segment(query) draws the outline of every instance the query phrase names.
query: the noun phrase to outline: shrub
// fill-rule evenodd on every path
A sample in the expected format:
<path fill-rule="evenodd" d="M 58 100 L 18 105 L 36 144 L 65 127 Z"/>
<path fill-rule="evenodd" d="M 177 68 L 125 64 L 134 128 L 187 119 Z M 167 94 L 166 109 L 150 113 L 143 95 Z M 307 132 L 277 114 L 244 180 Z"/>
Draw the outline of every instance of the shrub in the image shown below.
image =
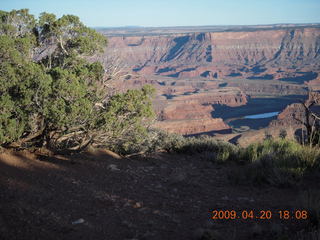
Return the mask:
<path fill-rule="evenodd" d="M 319 166 L 320 150 L 316 148 L 305 147 L 296 142 L 283 139 L 277 140 L 267 140 L 262 143 L 253 144 L 241 151 L 240 158 L 251 164 L 245 174 L 254 181 L 260 183 L 268 183 L 274 185 L 287 186 L 295 183 L 304 176 L 307 171 Z"/>
<path fill-rule="evenodd" d="M 320 149 L 301 145 L 295 141 L 280 139 L 277 140 L 269 139 L 261 143 L 252 144 L 245 148 L 240 148 L 232 144 L 218 141 L 213 138 L 208 136 L 192 137 L 188 138 L 173 134 L 162 134 L 161 148 L 171 152 L 190 154 L 198 154 L 200 157 L 217 162 L 224 162 L 231 161 L 239 163 L 245 163 L 244 171 L 240 172 L 233 172 L 230 178 L 244 180 L 246 179 L 259 184 L 264 183 L 279 186 L 289 186 L 297 183 L 307 172 L 315 169 L 319 169 L 320 165 Z"/>
<path fill-rule="evenodd" d="M 279 133 L 279 137 L 283 139 L 285 139 L 287 136 L 287 131 L 285 129 L 281 129 Z"/>
<path fill-rule="evenodd" d="M 203 154 L 208 156 L 210 155 L 213 161 L 224 162 L 230 160 L 236 160 L 239 148 L 232 144 L 225 142 L 215 140 L 214 138 L 206 135 L 197 137 L 184 137 L 180 135 L 176 134 L 168 134 L 162 133 L 161 142 L 161 148 L 169 152 L 172 152 L 188 154 Z M 213 154 L 207 154 L 209 153 L 215 153 Z"/>
<path fill-rule="evenodd" d="M 0 11 L 0 139 L 0 146 L 22 147 L 35 145 L 40 146 L 45 146 L 54 150 L 81 150 L 89 144 L 94 144 L 98 146 L 113 146 L 118 145 L 119 151 L 128 151 L 133 146 L 141 143 L 146 135 L 146 121 L 154 116 L 151 101 L 154 91 L 150 86 L 146 86 L 139 90 L 133 90 L 109 96 L 104 76 L 105 72 L 100 62 L 90 63 L 85 58 L 102 51 L 108 42 L 104 36 L 84 25 L 77 16 L 65 15 L 57 19 L 54 14 L 42 13 L 37 21 L 25 8 L 21 10 L 8 12 Z"/>
<path fill-rule="evenodd" d="M 271 134 L 267 131 L 265 131 L 265 135 L 264 140 L 271 140 L 273 138 L 272 134 Z"/>

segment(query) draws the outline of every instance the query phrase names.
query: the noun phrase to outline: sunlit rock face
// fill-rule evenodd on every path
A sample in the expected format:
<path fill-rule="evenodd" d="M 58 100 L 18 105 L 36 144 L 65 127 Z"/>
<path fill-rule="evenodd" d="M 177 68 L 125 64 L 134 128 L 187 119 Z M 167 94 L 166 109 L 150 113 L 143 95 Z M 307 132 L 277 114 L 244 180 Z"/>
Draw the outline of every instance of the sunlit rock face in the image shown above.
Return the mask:
<path fill-rule="evenodd" d="M 262 95 L 266 93 L 273 95 L 306 95 L 306 85 L 315 89 L 320 89 L 320 28 L 313 27 L 293 28 L 288 29 L 221 32 L 190 33 L 129 36 L 128 35 L 108 37 L 108 48 L 103 58 L 107 58 L 111 55 L 115 55 L 122 61 L 124 69 L 130 73 L 131 77 L 115 84 L 117 89 L 125 90 L 131 88 L 138 88 L 145 84 L 151 84 L 158 90 L 154 105 L 157 115 L 157 121 L 154 126 L 173 132 L 188 135 L 228 131 L 230 127 L 220 118 L 213 118 L 214 104 L 219 104 L 234 107 L 245 105 L 248 101 L 248 95 Z M 222 86 L 220 81 L 227 78 L 233 80 Z M 248 83 L 237 79 L 253 80 Z"/>
<path fill-rule="evenodd" d="M 128 67 L 137 72 L 145 74 L 155 74 L 176 77 L 201 77 L 214 79 L 229 76 L 251 78 L 261 78 L 272 79 L 291 78 L 304 76 L 309 80 L 315 79 L 320 69 L 320 28 L 299 28 L 297 29 L 267 30 L 261 30 L 249 32 L 221 32 L 150 36 L 113 37 L 109 37 L 109 49 L 116 49 L 118 54 L 124 59 Z"/>

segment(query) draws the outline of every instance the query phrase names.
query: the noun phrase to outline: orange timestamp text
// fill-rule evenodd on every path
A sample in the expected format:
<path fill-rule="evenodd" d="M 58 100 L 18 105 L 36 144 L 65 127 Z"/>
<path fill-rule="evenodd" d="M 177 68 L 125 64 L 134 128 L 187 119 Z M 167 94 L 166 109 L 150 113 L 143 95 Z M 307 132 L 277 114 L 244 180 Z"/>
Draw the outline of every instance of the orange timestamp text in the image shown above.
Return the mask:
<path fill-rule="evenodd" d="M 214 220 L 232 220 L 239 219 L 248 220 L 252 219 L 265 220 L 269 220 L 277 218 L 277 219 L 286 220 L 304 220 L 308 219 L 308 211 L 306 210 L 275 210 L 277 211 L 271 210 L 258 210 L 260 211 L 252 210 L 244 210 L 240 211 L 232 210 L 215 210 L 211 211 L 211 219 Z"/>

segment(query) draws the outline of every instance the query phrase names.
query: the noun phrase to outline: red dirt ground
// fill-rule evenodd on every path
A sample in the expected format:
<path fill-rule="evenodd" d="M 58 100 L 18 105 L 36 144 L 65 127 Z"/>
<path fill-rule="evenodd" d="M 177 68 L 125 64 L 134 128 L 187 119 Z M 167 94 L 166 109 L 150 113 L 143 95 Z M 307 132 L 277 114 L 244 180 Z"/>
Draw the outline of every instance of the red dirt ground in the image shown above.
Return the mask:
<path fill-rule="evenodd" d="M 305 189 L 319 189 L 318 183 L 310 185 L 306 182 L 296 187 L 280 189 L 269 186 L 259 187 L 252 184 L 238 184 L 230 180 L 230 176 L 237 171 L 242 171 L 244 167 L 231 164 L 215 164 L 198 156 L 192 156 L 158 153 L 143 158 L 119 159 L 114 158 L 106 151 L 75 155 L 67 157 L 58 156 L 36 155 L 27 151 L 13 152 L 6 151 L 0 154 L 0 239 L 29 239 L 106 239 L 110 240 L 127 239 L 150 239 L 154 240 L 191 239 L 286 239 L 281 237 L 303 232 L 303 228 L 308 224 L 310 220 L 280 220 L 276 214 L 277 210 L 296 209 L 299 204 L 299 196 Z M 257 214 L 261 210 L 272 210 L 274 214 L 271 220 L 250 219 L 244 220 L 212 220 L 211 210 L 254 210 Z"/>

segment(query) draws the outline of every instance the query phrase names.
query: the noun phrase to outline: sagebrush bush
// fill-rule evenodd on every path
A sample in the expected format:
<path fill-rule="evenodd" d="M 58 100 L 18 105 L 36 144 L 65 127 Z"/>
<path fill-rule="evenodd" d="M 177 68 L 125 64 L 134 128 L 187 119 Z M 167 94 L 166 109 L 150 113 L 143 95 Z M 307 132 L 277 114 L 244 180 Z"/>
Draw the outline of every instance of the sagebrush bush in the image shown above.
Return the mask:
<path fill-rule="evenodd" d="M 238 147 L 232 144 L 225 142 L 216 140 L 212 137 L 208 136 L 190 137 L 184 137 L 180 135 L 176 134 L 170 134 L 162 132 L 161 133 L 158 138 L 157 144 L 159 144 L 158 149 L 162 149 L 171 152 L 190 154 L 205 154 L 210 155 L 210 160 L 224 162 L 228 160 L 236 160 L 239 151 Z M 214 154 L 207 154 L 212 153 Z"/>
<path fill-rule="evenodd" d="M 181 135 L 176 135 L 170 134 L 170 135 L 163 131 L 158 129 L 148 128 L 146 131 L 142 139 L 141 135 L 136 141 L 124 141 L 122 144 L 118 142 L 118 144 L 112 144 L 107 147 L 119 154 L 125 155 L 129 155 L 135 153 L 151 153 L 163 150 L 170 152 L 172 151 L 171 147 L 172 146 L 184 139 Z M 175 137 L 180 138 L 175 140 L 174 139 Z"/>
<path fill-rule="evenodd" d="M 318 170 L 320 165 L 320 149 L 302 145 L 295 141 L 284 139 L 268 139 L 260 143 L 252 144 L 245 148 L 241 148 L 232 144 L 215 140 L 213 137 L 206 136 L 194 137 L 184 137 L 180 135 L 162 133 L 161 137 L 158 137 L 158 149 L 163 149 L 169 152 L 183 153 L 188 154 L 198 154 L 199 158 L 203 158 L 209 160 L 217 162 L 224 162 L 231 161 L 239 163 L 246 164 L 245 170 L 240 173 L 235 173 L 233 177 L 239 179 L 246 179 L 258 183 L 264 183 L 279 186 L 289 186 L 296 183 L 310 170 Z"/>
<path fill-rule="evenodd" d="M 300 180 L 308 170 L 317 168 L 319 165 L 320 153 L 320 149 L 303 146 L 296 142 L 283 139 L 279 139 L 277 140 L 266 140 L 261 143 L 252 144 L 246 148 L 241 150 L 240 158 L 244 161 L 249 163 L 250 165 L 245 174 L 254 181 L 260 183 L 268 183 L 274 185 L 278 185 L 285 186 L 293 184 Z"/>

